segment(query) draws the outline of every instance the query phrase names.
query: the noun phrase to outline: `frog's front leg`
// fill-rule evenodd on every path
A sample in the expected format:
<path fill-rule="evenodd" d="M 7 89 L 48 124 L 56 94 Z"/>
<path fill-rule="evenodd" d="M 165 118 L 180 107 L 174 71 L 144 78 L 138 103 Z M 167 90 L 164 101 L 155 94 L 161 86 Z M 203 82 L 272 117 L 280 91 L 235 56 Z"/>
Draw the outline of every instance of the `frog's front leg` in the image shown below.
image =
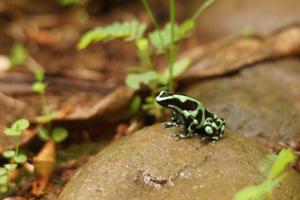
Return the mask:
<path fill-rule="evenodd" d="M 183 139 L 191 137 L 195 135 L 195 132 L 197 128 L 198 122 L 199 121 L 192 116 L 188 116 L 188 121 L 185 123 L 189 125 L 188 126 L 186 129 L 186 127 L 182 130 L 180 134 L 172 135 L 172 136 L 177 138 L 175 139 Z"/>
<path fill-rule="evenodd" d="M 164 128 L 177 127 L 180 125 L 180 119 L 178 117 L 176 112 L 173 112 L 172 118 L 170 122 L 166 122 L 162 123 L 162 127 Z"/>

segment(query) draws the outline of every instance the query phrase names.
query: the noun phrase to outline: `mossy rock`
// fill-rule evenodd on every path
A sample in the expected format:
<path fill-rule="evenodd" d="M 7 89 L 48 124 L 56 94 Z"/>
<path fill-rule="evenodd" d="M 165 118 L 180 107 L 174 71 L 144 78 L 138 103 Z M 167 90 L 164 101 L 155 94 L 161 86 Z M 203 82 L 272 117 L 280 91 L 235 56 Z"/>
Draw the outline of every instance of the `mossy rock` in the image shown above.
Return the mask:
<path fill-rule="evenodd" d="M 86 200 L 107 199 L 111 200 L 130 199 L 174 199 L 231 200 L 236 192 L 247 186 L 259 183 L 264 180 L 264 176 L 258 169 L 260 164 L 266 157 L 267 151 L 252 139 L 227 130 L 225 138 L 215 143 L 204 143 L 199 136 L 187 139 L 177 141 L 169 135 L 172 133 L 179 132 L 179 128 L 162 129 L 159 124 L 143 129 L 126 138 L 112 144 L 103 150 L 78 171 L 68 184 L 60 195 L 59 200 Z M 300 199 L 300 177 L 295 171 L 291 169 L 282 183 L 279 188 L 274 190 L 273 200 L 283 200 Z"/>
<path fill-rule="evenodd" d="M 248 136 L 261 136 L 272 140 L 276 142 L 289 142 L 300 137 L 300 74 L 300 63 L 299 59 L 282 59 L 284 60 L 271 61 L 254 65 L 239 72 L 226 77 L 207 80 L 195 84 L 186 91 L 187 94 L 201 101 L 214 113 L 226 119 L 228 128 Z"/>

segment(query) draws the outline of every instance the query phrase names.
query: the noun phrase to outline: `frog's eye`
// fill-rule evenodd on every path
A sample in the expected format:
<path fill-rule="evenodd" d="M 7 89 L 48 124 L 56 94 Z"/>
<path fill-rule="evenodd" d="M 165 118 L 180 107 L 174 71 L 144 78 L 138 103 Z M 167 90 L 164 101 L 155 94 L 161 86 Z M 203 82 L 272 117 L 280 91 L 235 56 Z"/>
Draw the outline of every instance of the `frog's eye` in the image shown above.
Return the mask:
<path fill-rule="evenodd" d="M 213 134 L 213 130 L 212 127 L 208 126 L 206 127 L 205 128 L 205 132 L 208 134 Z"/>
<path fill-rule="evenodd" d="M 168 95 L 169 94 L 165 91 L 161 91 L 159 95 L 159 97 L 167 97 Z"/>

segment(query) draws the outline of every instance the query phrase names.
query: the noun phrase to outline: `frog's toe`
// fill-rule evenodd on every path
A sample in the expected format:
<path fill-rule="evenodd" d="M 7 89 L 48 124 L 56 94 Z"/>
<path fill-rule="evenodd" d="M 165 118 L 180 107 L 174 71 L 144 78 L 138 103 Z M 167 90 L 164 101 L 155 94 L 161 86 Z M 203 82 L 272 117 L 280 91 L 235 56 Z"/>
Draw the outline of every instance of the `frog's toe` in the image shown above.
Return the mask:
<path fill-rule="evenodd" d="M 180 139 L 189 138 L 195 135 L 193 133 L 189 133 L 183 132 L 179 134 L 178 133 L 178 137 L 180 137 Z"/>
<path fill-rule="evenodd" d="M 212 139 L 209 137 L 202 137 L 201 140 L 206 143 L 207 142 L 208 142 Z"/>
<path fill-rule="evenodd" d="M 179 127 L 181 125 L 178 123 L 174 123 L 174 127 Z"/>
<path fill-rule="evenodd" d="M 179 127 L 179 124 L 175 122 L 164 122 L 163 124 L 162 122 L 162 127 L 165 128 L 175 127 Z"/>
<path fill-rule="evenodd" d="M 161 124 L 163 128 L 168 128 L 173 126 L 174 125 L 170 122 L 165 122 Z"/>
<path fill-rule="evenodd" d="M 181 139 L 178 134 L 172 133 L 169 135 L 176 140 L 177 140 Z"/>

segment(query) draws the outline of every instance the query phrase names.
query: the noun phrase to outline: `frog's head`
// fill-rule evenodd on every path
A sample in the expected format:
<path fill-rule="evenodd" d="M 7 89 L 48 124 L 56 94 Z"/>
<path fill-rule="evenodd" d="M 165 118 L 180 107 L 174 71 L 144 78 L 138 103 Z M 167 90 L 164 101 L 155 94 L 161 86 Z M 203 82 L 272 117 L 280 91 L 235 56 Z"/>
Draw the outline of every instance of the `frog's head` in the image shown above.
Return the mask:
<path fill-rule="evenodd" d="M 177 112 L 188 111 L 194 111 L 196 110 L 198 106 L 197 102 L 192 100 L 192 99 L 187 96 L 178 93 L 166 92 L 168 91 L 163 91 L 159 93 L 160 94 L 156 97 L 156 101 L 159 105 L 170 108 L 177 111 Z"/>
<path fill-rule="evenodd" d="M 224 132 L 225 126 L 226 124 L 224 119 L 222 118 L 218 118 L 215 114 L 214 116 L 206 118 L 203 126 L 205 133 L 214 140 L 217 140 L 223 137 L 224 136 Z"/>
<path fill-rule="evenodd" d="M 157 95 L 156 99 L 155 99 L 158 104 L 165 107 L 169 107 L 170 104 L 171 106 L 174 102 L 174 93 L 169 92 L 165 91 L 162 91 L 158 94 L 160 95 Z"/>

